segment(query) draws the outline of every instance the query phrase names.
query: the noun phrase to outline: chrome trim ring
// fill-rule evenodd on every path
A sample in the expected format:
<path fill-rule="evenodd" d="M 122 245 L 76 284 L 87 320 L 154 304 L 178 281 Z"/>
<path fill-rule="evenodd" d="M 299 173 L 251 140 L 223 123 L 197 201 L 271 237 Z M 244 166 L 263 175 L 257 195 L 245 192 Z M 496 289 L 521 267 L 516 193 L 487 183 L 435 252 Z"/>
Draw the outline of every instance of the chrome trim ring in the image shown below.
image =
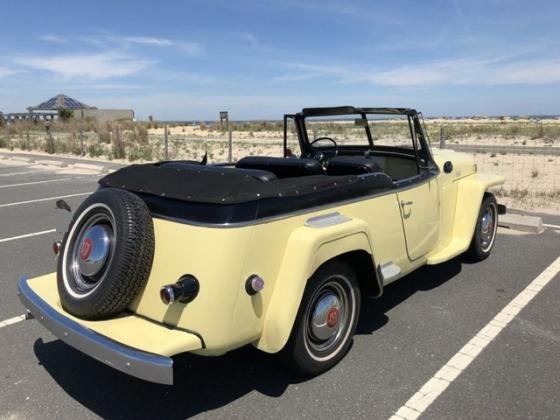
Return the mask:
<path fill-rule="evenodd" d="M 65 241 L 62 264 L 62 273 L 65 290 L 73 297 L 77 299 L 83 298 L 91 294 L 102 282 L 111 264 L 114 254 L 117 237 L 116 222 L 112 211 L 107 205 L 100 203 L 95 203 L 84 210 L 78 217 L 72 226 Z M 91 241 L 88 246 L 90 250 L 82 248 L 88 237 Z"/>
<path fill-rule="evenodd" d="M 354 321 L 355 297 L 351 283 L 344 277 L 336 275 L 337 280 L 331 279 L 316 290 L 310 300 L 305 313 L 304 338 L 304 344 L 310 356 L 317 361 L 325 361 L 335 356 L 342 347 L 350 332 L 350 328 Z"/>
<path fill-rule="evenodd" d="M 485 209 L 481 219 L 479 228 L 480 230 L 480 242 L 481 250 L 486 253 L 490 250 L 492 246 L 494 241 L 497 228 L 497 208 L 495 203 L 490 203 L 488 207 Z"/>

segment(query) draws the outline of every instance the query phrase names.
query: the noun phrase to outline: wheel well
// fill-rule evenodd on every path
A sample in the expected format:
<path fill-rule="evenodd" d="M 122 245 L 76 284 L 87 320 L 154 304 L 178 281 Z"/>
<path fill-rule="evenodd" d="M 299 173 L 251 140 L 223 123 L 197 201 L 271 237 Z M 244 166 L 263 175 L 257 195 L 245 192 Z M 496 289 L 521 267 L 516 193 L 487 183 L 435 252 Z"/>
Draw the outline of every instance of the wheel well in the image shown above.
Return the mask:
<path fill-rule="evenodd" d="M 363 250 L 355 250 L 337 256 L 326 262 L 336 260 L 344 262 L 355 272 L 360 285 L 360 289 L 365 296 L 376 297 L 380 295 L 382 291 L 372 255 Z"/>

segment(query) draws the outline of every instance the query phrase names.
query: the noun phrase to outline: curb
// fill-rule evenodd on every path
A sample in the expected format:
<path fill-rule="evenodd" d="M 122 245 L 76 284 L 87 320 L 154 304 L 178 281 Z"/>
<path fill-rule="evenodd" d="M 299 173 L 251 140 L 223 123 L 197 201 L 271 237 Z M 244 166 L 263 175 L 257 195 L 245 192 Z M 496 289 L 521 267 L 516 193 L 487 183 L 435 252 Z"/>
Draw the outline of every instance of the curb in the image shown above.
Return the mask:
<path fill-rule="evenodd" d="M 67 163 L 62 161 L 56 160 L 35 160 L 35 163 L 40 165 L 44 165 L 60 167 L 67 167 L 68 165 Z M 19 158 L 22 159 L 27 159 L 25 158 Z"/>
<path fill-rule="evenodd" d="M 77 163 L 69 165 L 70 168 L 79 169 L 98 171 L 102 173 L 106 173 L 108 172 L 108 168 L 106 166 L 100 165 L 81 163 Z"/>
<path fill-rule="evenodd" d="M 534 216 L 530 216 L 518 214 L 506 214 L 500 216 L 498 220 L 498 224 L 499 226 L 520 231 L 538 234 L 542 233 L 544 230 L 543 222 L 541 217 Z"/>
<path fill-rule="evenodd" d="M 20 157 L 16 156 L 10 157 L 7 155 L 2 155 L 2 158 L 11 160 L 16 161 L 18 161 L 30 163 L 34 163 L 35 161 L 34 159 L 25 157 Z"/>

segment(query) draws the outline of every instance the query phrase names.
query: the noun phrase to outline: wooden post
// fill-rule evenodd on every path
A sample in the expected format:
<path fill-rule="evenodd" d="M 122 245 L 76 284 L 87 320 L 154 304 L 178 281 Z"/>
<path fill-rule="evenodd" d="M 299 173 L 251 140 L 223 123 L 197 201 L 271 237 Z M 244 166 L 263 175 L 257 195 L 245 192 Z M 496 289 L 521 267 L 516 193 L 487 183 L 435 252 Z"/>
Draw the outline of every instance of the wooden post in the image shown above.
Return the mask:
<path fill-rule="evenodd" d="M 232 152 L 233 145 L 232 140 L 232 132 L 231 127 L 229 124 L 229 118 L 227 121 L 227 125 L 229 140 L 229 145 L 228 162 L 232 162 L 233 159 Z"/>
<path fill-rule="evenodd" d="M 54 146 L 52 134 L 50 130 L 50 125 L 47 121 L 47 123 L 45 126 L 47 138 L 47 153 L 52 154 L 54 154 Z"/>
<path fill-rule="evenodd" d="M 28 151 L 30 151 L 31 150 L 30 139 L 29 129 L 26 129 L 26 146 Z"/>
<path fill-rule="evenodd" d="M 441 127 L 440 130 L 440 149 L 444 149 L 445 147 L 446 140 L 444 127 Z"/>
<path fill-rule="evenodd" d="M 232 146 L 233 148 L 232 139 L 232 133 L 231 128 L 229 124 L 229 115 L 228 111 L 220 111 L 219 116 L 220 114 L 220 129 L 222 129 L 222 126 L 224 119 L 226 124 L 226 129 L 228 132 L 229 145 L 228 158 L 228 162 L 232 162 L 233 157 L 232 156 Z"/>
<path fill-rule="evenodd" d="M 7 120 L 6 120 L 4 124 L 5 132 L 5 143 L 7 148 L 9 149 L 10 147 L 10 141 L 8 125 Z"/>
<path fill-rule="evenodd" d="M 164 158 L 166 161 L 169 160 L 168 145 L 168 126 L 166 123 L 164 126 Z"/>
<path fill-rule="evenodd" d="M 80 150 L 81 156 L 83 156 L 85 155 L 84 144 L 84 140 L 83 131 L 81 128 L 79 131 Z"/>
<path fill-rule="evenodd" d="M 118 124 L 115 128 L 115 141 L 114 145 L 115 149 L 115 154 L 117 158 L 122 159 L 126 156 L 125 155 L 124 144 L 121 142 L 120 131 Z"/>

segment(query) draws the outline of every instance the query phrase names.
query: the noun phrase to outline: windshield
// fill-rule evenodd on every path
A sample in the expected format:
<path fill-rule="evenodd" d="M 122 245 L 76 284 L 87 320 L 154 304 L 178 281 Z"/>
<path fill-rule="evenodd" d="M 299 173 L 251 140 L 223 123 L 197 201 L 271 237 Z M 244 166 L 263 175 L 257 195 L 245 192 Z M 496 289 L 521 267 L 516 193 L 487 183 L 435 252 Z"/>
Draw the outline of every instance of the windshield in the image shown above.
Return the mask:
<path fill-rule="evenodd" d="M 370 137 L 374 146 L 388 146 L 412 148 L 412 140 L 408 117 L 405 115 L 367 114 L 365 120 L 361 114 L 323 117 L 307 117 L 305 121 L 307 133 L 310 143 L 315 141 L 314 148 L 333 147 L 334 143 L 330 139 L 334 140 L 338 146 L 370 146 Z"/>
<path fill-rule="evenodd" d="M 375 146 L 386 146 L 412 148 L 412 140 L 408 117 L 405 115 L 370 115 L 367 116 L 368 120 L 368 124 L 372 137 Z"/>

